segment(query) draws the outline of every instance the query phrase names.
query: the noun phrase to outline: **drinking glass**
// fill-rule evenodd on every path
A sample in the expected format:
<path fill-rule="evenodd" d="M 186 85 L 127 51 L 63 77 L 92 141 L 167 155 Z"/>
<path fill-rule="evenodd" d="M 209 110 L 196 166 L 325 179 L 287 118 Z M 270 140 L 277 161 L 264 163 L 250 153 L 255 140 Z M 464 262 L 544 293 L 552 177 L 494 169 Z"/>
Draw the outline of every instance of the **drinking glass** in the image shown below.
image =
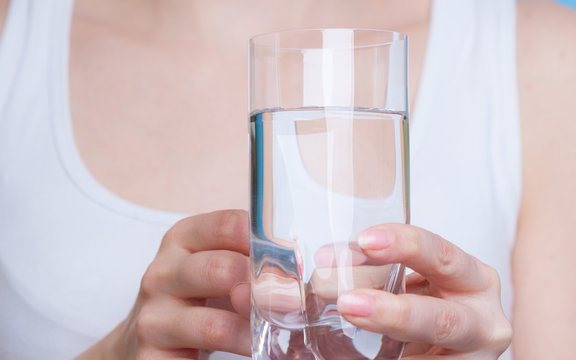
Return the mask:
<path fill-rule="evenodd" d="M 310 359 L 334 360 L 399 359 L 404 345 L 385 336 L 356 328 L 338 313 L 336 303 L 339 295 L 356 288 L 370 288 L 399 293 L 404 291 L 404 267 L 397 264 L 381 264 L 367 258 L 357 244 L 357 236 L 361 231 L 380 223 L 409 223 L 408 123 L 407 110 L 407 37 L 399 32 L 352 29 L 319 29 L 281 32 L 256 36 L 250 40 L 250 109 L 252 181 L 251 198 L 251 241 L 253 360 Z"/>

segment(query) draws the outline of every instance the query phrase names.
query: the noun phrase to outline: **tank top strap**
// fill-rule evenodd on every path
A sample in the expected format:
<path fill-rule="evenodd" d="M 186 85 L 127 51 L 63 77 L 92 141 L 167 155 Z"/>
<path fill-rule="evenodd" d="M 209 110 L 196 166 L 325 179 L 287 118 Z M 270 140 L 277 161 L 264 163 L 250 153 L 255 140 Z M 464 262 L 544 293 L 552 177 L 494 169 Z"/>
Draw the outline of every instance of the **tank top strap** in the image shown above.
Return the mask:
<path fill-rule="evenodd" d="M 451 134 L 460 137 L 472 136 L 486 142 L 486 150 L 491 152 L 488 157 L 496 184 L 497 198 L 505 213 L 516 214 L 520 201 L 522 183 L 520 125 L 517 88 L 516 57 L 516 0 L 434 0 L 431 11 L 431 21 L 427 52 L 421 78 L 417 102 L 412 116 L 414 125 L 411 130 L 411 152 L 416 156 L 425 151 L 426 144 L 436 136 L 440 139 Z M 448 111 L 453 115 L 443 116 L 438 113 Z M 461 112 L 467 116 L 453 116 Z M 473 146 L 463 141 L 464 146 Z"/>
<path fill-rule="evenodd" d="M 62 60 L 62 47 L 68 39 L 68 31 L 73 4 L 73 0 L 12 0 L 9 6 L 0 44 L 0 114 L 5 113 L 9 107 L 17 107 L 22 106 L 22 102 L 26 102 L 28 107 L 34 105 L 34 98 L 43 92 L 51 92 L 55 90 L 46 87 L 52 77 L 57 74 L 58 62 Z M 0 116 L 0 124 L 13 118 L 9 116 Z"/>

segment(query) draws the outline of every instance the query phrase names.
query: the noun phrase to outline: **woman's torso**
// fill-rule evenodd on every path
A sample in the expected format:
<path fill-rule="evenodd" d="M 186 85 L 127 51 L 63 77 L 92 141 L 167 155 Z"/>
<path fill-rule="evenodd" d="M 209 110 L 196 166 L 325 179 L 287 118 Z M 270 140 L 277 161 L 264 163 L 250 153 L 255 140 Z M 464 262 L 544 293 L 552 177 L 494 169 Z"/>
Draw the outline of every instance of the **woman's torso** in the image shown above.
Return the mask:
<path fill-rule="evenodd" d="M 0 148 L 0 288 L 3 295 L 0 322 L 7 325 L 0 330 L 0 358 L 31 359 L 43 352 L 47 359 L 71 356 L 101 337 L 126 315 L 136 295 L 140 277 L 153 256 L 165 230 L 184 213 L 193 214 L 222 208 L 248 208 L 248 177 L 245 39 L 228 44 L 210 44 L 191 37 L 171 37 L 159 23 L 123 28 L 86 15 L 79 6 L 74 16 L 68 61 L 71 2 L 44 3 L 28 0 L 12 8 L 0 54 L 4 84 L 0 89 Z M 444 1 L 435 4 L 429 45 L 426 17 L 402 28 L 401 22 L 389 26 L 412 35 L 412 78 L 420 79 L 420 62 L 426 57 L 421 83 L 413 79 L 412 175 L 413 223 L 437 232 L 499 269 L 507 284 L 509 251 L 513 240 L 519 189 L 518 137 L 513 56 L 503 47 L 513 44 L 513 39 L 497 37 L 500 31 L 513 37 L 514 16 L 512 2 Z M 388 27 L 382 18 L 382 26 L 353 24 L 353 18 L 345 26 Z M 511 294 L 505 293 L 508 308 Z M 17 32 L 29 28 L 26 35 Z"/>

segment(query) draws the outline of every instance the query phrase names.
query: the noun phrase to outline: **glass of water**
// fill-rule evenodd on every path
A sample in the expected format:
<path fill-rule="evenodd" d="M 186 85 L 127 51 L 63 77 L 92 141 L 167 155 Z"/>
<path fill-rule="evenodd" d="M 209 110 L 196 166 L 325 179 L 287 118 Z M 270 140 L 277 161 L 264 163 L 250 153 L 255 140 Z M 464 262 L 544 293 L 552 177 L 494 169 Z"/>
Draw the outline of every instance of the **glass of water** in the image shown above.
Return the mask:
<path fill-rule="evenodd" d="M 403 343 L 357 328 L 348 322 L 338 313 L 336 304 L 339 295 L 356 288 L 370 288 L 397 293 L 404 291 L 404 269 L 401 265 L 376 263 L 365 256 L 357 244 L 357 236 L 364 229 L 382 223 L 409 223 L 409 181 L 407 91 L 407 36 L 397 32 L 353 29 L 318 29 L 289 31 L 256 36 L 250 40 L 250 107 L 252 181 L 251 230 L 253 360 L 320 359 L 324 360 L 397 359 L 402 355 Z"/>

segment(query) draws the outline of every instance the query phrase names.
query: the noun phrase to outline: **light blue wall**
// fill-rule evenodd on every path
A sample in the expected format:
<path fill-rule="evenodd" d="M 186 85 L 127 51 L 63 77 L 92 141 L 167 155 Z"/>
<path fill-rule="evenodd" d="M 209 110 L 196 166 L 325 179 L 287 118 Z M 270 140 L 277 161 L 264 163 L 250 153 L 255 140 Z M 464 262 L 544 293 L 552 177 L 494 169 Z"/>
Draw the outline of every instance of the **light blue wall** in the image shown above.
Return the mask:
<path fill-rule="evenodd" d="M 576 0 L 555 0 L 559 3 L 565 5 L 574 9 L 576 9 Z"/>

